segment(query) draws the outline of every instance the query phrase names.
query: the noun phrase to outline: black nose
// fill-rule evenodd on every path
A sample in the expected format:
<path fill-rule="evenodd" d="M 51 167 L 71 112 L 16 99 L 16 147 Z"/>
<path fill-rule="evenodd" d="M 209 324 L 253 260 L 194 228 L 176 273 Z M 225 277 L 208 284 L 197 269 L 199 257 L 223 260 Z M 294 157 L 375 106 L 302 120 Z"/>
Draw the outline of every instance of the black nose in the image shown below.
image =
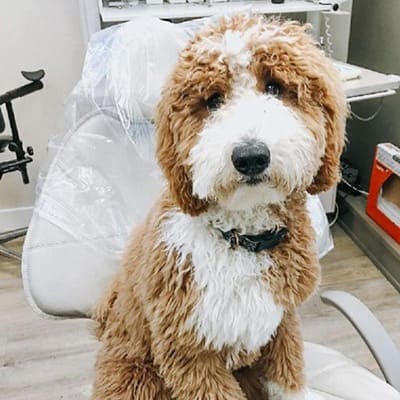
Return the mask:
<path fill-rule="evenodd" d="M 232 152 L 231 159 L 234 166 L 237 171 L 244 175 L 249 176 L 254 176 L 263 172 L 268 166 L 270 162 L 270 153 L 268 147 L 264 143 L 258 142 L 247 143 L 238 145 L 234 147 Z"/>

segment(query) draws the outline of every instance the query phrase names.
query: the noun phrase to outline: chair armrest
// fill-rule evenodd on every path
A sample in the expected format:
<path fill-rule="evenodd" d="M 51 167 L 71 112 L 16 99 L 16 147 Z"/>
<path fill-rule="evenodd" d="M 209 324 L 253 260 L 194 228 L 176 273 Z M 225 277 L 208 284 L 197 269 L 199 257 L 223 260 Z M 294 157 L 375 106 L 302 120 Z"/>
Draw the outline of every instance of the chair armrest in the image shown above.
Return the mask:
<path fill-rule="evenodd" d="M 320 296 L 323 303 L 334 307 L 341 311 L 359 333 L 373 355 L 383 374 L 387 382 L 400 392 L 400 352 L 382 325 L 367 307 L 359 300 L 351 294 L 341 291 L 326 291 Z"/>

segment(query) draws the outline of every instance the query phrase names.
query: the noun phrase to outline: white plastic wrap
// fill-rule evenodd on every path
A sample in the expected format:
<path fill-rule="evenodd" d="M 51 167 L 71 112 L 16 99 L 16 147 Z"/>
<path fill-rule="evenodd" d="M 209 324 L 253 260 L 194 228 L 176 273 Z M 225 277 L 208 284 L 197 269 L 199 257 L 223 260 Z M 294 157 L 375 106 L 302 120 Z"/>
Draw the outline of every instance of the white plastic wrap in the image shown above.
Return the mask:
<path fill-rule="evenodd" d="M 316 233 L 316 241 L 319 257 L 321 258 L 323 257 L 334 248 L 334 245 L 327 218 L 322 204 L 318 196 L 314 195 L 308 195 L 308 199 L 307 206 L 311 219 L 312 224 L 314 229 Z"/>
<path fill-rule="evenodd" d="M 88 315 L 116 269 L 132 227 L 142 221 L 163 184 L 160 173 L 154 159 L 154 127 L 152 121 L 162 86 L 176 61 L 179 52 L 194 32 L 205 20 L 200 20 L 176 25 L 153 18 L 142 18 L 96 33 L 90 41 L 81 80 L 70 95 L 65 108 L 65 132 L 52 138 L 49 144 L 49 161 L 40 176 L 36 203 L 23 254 L 23 279 L 28 296 L 35 308 L 51 315 Z M 333 247 L 325 215 L 318 199 L 314 197 L 309 202 L 313 222 L 318 235 L 320 255 L 324 255 Z"/>

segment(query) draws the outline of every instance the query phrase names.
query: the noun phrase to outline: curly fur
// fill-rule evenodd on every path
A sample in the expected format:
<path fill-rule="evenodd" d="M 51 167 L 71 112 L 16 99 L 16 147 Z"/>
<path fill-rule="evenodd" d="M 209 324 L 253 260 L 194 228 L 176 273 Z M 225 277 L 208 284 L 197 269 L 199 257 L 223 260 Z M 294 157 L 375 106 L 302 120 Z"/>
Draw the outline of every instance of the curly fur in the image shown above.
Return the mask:
<path fill-rule="evenodd" d="M 93 400 L 207 399 L 211 400 L 302 399 L 305 393 L 303 348 L 296 308 L 312 294 L 319 282 L 319 265 L 315 247 L 315 237 L 306 209 L 306 192 L 316 193 L 327 189 L 339 180 L 339 158 L 343 148 L 346 106 L 339 79 L 331 64 L 306 33 L 307 27 L 291 22 L 267 21 L 260 17 L 238 15 L 222 19 L 196 35 L 183 52 L 164 90 L 157 114 L 157 157 L 168 184 L 141 227 L 135 231 L 118 274 L 93 315 L 98 324 L 96 332 L 103 345 L 97 357 Z M 235 143 L 254 138 L 264 141 L 271 149 L 271 164 L 262 182 L 256 186 L 248 186 L 230 164 L 229 153 Z M 255 254 L 242 249 L 232 250 L 217 231 L 235 228 L 242 233 L 256 233 L 284 225 L 289 229 L 284 241 L 273 249 Z M 272 79 L 284 88 L 280 99 L 264 95 L 265 82 Z M 223 94 L 224 102 L 219 111 L 209 112 L 205 100 L 215 92 Z M 249 113 L 240 119 L 236 115 L 244 111 Z"/>

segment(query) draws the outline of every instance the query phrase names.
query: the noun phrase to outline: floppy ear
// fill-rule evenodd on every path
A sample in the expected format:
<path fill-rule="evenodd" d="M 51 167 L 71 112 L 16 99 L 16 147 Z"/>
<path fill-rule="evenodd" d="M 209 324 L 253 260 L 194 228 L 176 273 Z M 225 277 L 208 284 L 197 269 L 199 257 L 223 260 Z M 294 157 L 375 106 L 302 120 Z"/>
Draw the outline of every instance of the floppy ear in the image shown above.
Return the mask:
<path fill-rule="evenodd" d="M 281 23 L 280 30 L 287 38 L 280 43 L 281 48 L 287 49 L 292 67 L 297 69 L 298 75 L 303 77 L 305 84 L 304 89 L 313 99 L 313 103 L 322 109 L 325 125 L 321 131 L 324 136 L 320 142 L 325 144 L 324 154 L 321 159 L 321 165 L 311 184 L 307 189 L 308 193 L 315 194 L 327 190 L 340 181 L 340 159 L 345 143 L 345 127 L 348 110 L 345 96 L 339 74 L 330 59 L 318 48 L 314 39 L 308 32 L 312 26 L 307 24 L 304 25 L 291 21 Z"/>
<path fill-rule="evenodd" d="M 318 58 L 320 58 L 313 68 L 319 68 L 318 77 L 314 82 L 313 92 L 318 93 L 318 102 L 322 108 L 325 121 L 325 152 L 321 160 L 322 164 L 312 183 L 307 189 L 309 193 L 314 194 L 327 190 L 339 182 L 341 178 L 340 165 L 340 159 L 345 143 L 345 133 L 346 121 L 348 110 L 346 99 L 342 87 L 342 83 L 338 73 L 335 69 L 330 60 L 325 57 L 320 50 L 316 49 Z"/>
<path fill-rule="evenodd" d="M 162 98 L 158 106 L 156 116 L 157 146 L 156 152 L 159 164 L 163 171 L 168 182 L 170 193 L 175 204 L 181 208 L 183 212 L 195 216 L 206 210 L 208 204 L 205 200 L 201 200 L 197 196 L 193 195 L 193 187 L 186 162 L 190 150 L 184 142 L 182 136 L 179 131 L 181 124 L 177 121 L 174 122 L 173 113 L 179 113 L 182 107 L 175 107 L 176 103 L 182 101 L 176 93 L 172 93 L 167 88 L 163 93 Z M 179 118 L 175 118 L 175 120 L 184 120 L 184 115 Z"/>

